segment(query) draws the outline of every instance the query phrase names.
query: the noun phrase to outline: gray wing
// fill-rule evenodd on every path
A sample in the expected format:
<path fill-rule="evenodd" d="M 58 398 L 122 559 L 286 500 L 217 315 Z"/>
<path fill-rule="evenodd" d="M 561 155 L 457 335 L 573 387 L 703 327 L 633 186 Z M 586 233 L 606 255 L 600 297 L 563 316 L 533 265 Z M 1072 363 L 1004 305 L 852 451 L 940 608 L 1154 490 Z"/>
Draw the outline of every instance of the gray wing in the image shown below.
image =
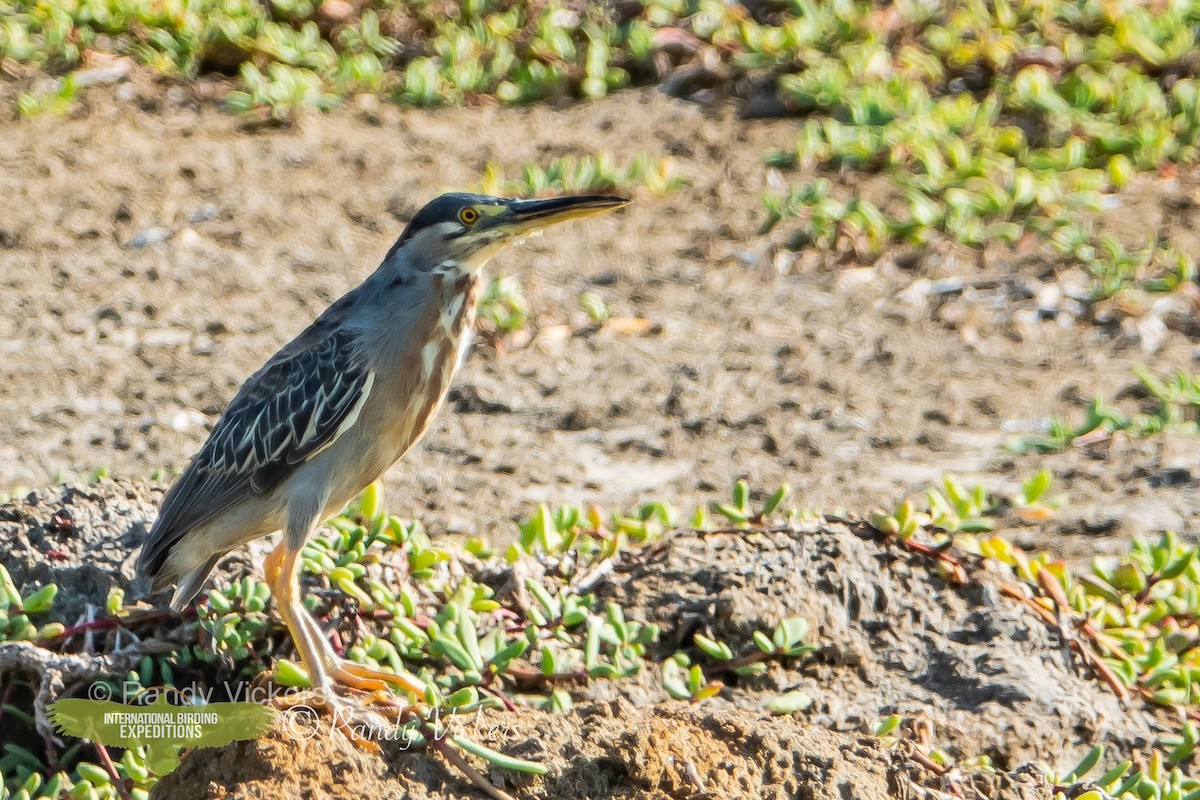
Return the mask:
<path fill-rule="evenodd" d="M 175 543 L 192 529 L 212 519 L 243 499 L 266 494 L 285 480 L 300 465 L 329 446 L 354 423 L 375 381 L 353 333 L 340 329 L 306 347 L 287 346 L 242 386 L 211 432 L 208 440 L 167 494 L 138 560 L 138 573 L 144 576 L 157 576 Z"/>

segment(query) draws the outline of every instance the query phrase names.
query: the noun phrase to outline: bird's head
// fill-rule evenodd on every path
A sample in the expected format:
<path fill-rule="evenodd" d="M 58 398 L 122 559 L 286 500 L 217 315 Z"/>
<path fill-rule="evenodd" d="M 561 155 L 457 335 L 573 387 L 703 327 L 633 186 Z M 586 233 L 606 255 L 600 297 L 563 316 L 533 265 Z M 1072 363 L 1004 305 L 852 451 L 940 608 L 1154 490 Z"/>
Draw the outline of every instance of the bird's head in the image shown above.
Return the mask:
<path fill-rule="evenodd" d="M 440 264 L 453 263 L 473 271 L 478 270 L 501 248 L 552 224 L 606 212 L 627 205 L 631 200 L 622 196 L 580 195 L 528 200 L 510 199 L 472 193 L 447 193 L 431 201 L 414 216 L 389 253 L 389 257 L 398 251 L 412 251 L 413 263 L 435 267 Z"/>

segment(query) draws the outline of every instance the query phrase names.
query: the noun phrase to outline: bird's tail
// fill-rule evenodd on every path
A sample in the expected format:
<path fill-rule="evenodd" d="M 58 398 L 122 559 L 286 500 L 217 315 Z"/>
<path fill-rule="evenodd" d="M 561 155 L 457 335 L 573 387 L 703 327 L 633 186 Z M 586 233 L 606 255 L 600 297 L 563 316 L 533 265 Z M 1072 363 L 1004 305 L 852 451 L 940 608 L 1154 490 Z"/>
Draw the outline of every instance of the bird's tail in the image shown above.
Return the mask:
<path fill-rule="evenodd" d="M 183 572 L 179 567 L 187 567 L 176 563 L 171 557 L 173 548 L 183 536 L 157 531 L 157 524 L 144 543 L 136 563 L 135 571 L 139 581 L 144 587 L 148 581 L 151 594 L 175 585 L 170 605 L 174 610 L 181 611 L 197 595 L 212 570 L 227 551 L 221 551 L 214 554 L 198 567 Z"/>
<path fill-rule="evenodd" d="M 176 611 L 182 611 L 199 592 L 205 583 L 209 574 L 225 553 L 221 552 L 209 558 L 203 565 L 184 574 L 179 580 L 169 605 Z"/>

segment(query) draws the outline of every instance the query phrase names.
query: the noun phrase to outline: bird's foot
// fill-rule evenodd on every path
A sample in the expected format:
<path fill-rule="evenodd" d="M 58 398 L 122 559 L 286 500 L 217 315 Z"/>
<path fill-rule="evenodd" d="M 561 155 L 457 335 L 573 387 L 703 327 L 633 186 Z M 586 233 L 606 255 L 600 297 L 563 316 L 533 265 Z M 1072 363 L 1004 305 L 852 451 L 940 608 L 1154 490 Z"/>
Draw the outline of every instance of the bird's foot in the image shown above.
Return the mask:
<path fill-rule="evenodd" d="M 387 672 L 338 658 L 328 667 L 330 679 L 337 684 L 365 692 L 382 692 L 390 695 L 390 688 L 398 688 L 415 695 L 420 698 L 424 697 L 426 690 L 425 684 L 414 675 L 402 670 L 398 673 Z"/>
<path fill-rule="evenodd" d="M 320 732 L 322 717 L 328 717 L 330 730 L 339 732 L 357 746 L 376 755 L 382 751 L 378 742 L 403 739 L 408 706 L 398 702 L 387 691 L 362 692 L 355 689 L 351 695 L 342 695 L 335 686 L 324 689 L 315 689 L 277 698 L 273 704 L 285 714 L 283 725 L 285 734 L 298 739 L 310 738 Z"/>

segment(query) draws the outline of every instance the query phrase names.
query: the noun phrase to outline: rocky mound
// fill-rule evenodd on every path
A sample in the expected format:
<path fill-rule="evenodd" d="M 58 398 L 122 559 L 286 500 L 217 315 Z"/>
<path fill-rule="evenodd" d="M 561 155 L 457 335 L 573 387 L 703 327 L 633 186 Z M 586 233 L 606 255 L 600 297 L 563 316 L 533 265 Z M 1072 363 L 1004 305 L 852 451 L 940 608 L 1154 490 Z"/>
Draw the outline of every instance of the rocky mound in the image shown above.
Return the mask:
<path fill-rule="evenodd" d="M 780 692 L 801 689 L 816 701 L 809 714 L 812 721 L 844 730 L 863 731 L 881 717 L 897 713 L 931 722 L 936 743 L 957 756 L 987 755 L 1002 769 L 1035 760 L 1067 769 L 1098 741 L 1126 754 L 1147 746 L 1154 740 L 1154 718 L 1126 712 L 1108 689 L 1081 672 L 1058 633 L 998 591 L 982 565 L 965 586 L 949 586 L 922 563 L 876 542 L 873 530 L 828 522 L 801 532 L 697 534 L 683 531 L 637 559 L 618 565 L 599 592 L 638 617 L 662 626 L 662 656 L 688 645 L 697 631 L 728 642 L 748 643 L 756 630 L 768 631 L 786 615 L 799 615 L 811 623 L 810 639 L 821 647 L 815 658 L 794 669 L 774 668 L 762 676 L 741 683 L 718 700 L 741 708 L 758 708 Z"/>
<path fill-rule="evenodd" d="M 544 778 L 491 771 L 490 779 L 520 798 L 657 798 L 702 797 L 903 798 L 933 796 L 948 782 L 972 781 L 981 796 L 1027 800 L 1052 796 L 1037 772 L 1020 766 L 1038 760 L 1065 772 L 1093 744 L 1105 742 L 1113 759 L 1141 751 L 1163 732 L 1153 714 L 1140 707 L 1123 710 L 1106 687 L 1082 672 L 1057 632 L 1000 592 L 986 565 L 969 565 L 966 586 L 950 585 L 912 554 L 880 542 L 871 529 L 830 519 L 799 529 L 708 533 L 680 531 L 640 551 L 623 553 L 592 586 L 601 601 L 618 602 L 628 617 L 662 626 L 655 659 L 689 648 L 697 631 L 724 641 L 738 654 L 751 651 L 754 631 L 768 631 L 786 615 L 806 618 L 817 651 L 805 661 L 771 662 L 766 672 L 750 679 L 718 672 L 726 688 L 697 707 L 669 700 L 653 663 L 634 679 L 569 686 L 577 707 L 566 715 L 526 709 L 490 712 L 469 721 L 471 739 L 548 767 Z M 157 798 L 274 798 L 358 796 L 480 797 L 479 790 L 437 754 L 396 751 L 379 757 L 359 750 L 339 735 L 299 737 L 278 727 L 263 739 L 185 753 L 181 767 L 155 787 Z M 152 516 L 157 489 L 108 482 L 47 490 L 0 509 L 0 557 L 20 584 L 58 580 L 67 617 L 102 601 L 111 585 L 129 588 L 130 558 Z M 905 748 L 887 748 L 869 734 L 873 723 L 890 714 L 903 714 L 925 743 L 959 757 L 990 756 L 998 771 L 988 775 L 943 774 Z M 790 717 L 771 716 L 767 701 L 797 688 L 813 698 L 811 707 Z M 506 603 L 513 580 L 506 567 L 481 575 Z M 236 558 L 218 578 L 253 567 Z"/>

